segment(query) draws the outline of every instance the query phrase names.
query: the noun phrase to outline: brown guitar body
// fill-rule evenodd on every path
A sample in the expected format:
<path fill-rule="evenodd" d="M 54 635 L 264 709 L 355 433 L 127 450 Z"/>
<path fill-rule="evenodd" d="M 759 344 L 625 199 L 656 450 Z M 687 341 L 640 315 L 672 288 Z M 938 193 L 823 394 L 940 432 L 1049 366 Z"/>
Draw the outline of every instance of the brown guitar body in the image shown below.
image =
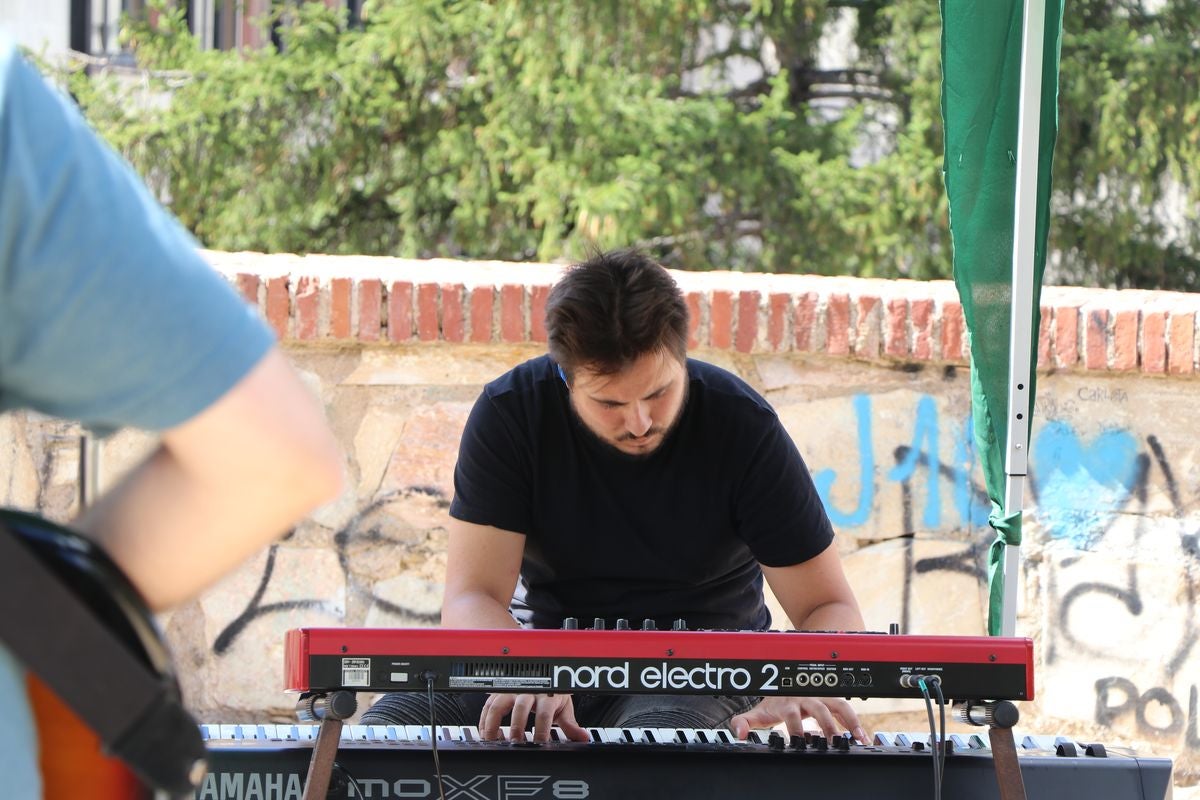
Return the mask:
<path fill-rule="evenodd" d="M 151 795 L 128 768 L 121 761 L 103 754 L 99 739 L 37 676 L 27 674 L 27 685 L 29 697 L 37 727 L 39 758 L 44 800 L 85 800 L 89 798 L 108 800 L 150 800 Z"/>

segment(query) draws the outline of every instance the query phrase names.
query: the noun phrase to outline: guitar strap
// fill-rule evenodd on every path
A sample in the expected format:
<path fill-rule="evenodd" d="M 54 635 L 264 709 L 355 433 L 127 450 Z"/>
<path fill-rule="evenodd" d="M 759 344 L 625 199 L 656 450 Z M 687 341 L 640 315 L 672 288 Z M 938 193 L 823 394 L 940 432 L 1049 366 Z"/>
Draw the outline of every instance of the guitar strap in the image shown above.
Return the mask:
<path fill-rule="evenodd" d="M 109 753 L 123 760 L 147 785 L 176 797 L 191 797 L 204 769 L 205 750 L 197 725 L 181 703 L 173 680 L 157 674 L 90 609 L 80 595 L 70 589 L 0 517 L 0 609 L 0 640 L 25 667 L 36 675 L 96 733 Z"/>

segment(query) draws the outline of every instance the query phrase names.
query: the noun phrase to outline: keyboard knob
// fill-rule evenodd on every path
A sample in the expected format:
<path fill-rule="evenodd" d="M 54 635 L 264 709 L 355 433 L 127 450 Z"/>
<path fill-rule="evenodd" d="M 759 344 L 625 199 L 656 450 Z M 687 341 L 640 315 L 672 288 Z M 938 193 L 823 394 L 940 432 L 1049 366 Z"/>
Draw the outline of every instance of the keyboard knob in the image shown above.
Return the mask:
<path fill-rule="evenodd" d="M 630 628 L 629 621 L 624 618 L 620 618 L 616 620 L 615 630 L 629 630 Z"/>
<path fill-rule="evenodd" d="M 843 736 L 838 736 L 833 738 L 832 742 L 835 750 L 846 751 L 850 750 L 850 740 Z"/>
<path fill-rule="evenodd" d="M 606 622 L 604 618 L 597 617 L 594 619 L 593 628 L 595 630 L 605 630 L 606 626 Z"/>
<path fill-rule="evenodd" d="M 768 747 L 773 750 L 784 750 L 784 740 L 779 731 L 771 731 L 768 737 Z"/>
<path fill-rule="evenodd" d="M 566 630 L 577 630 L 579 626 L 578 619 L 574 617 L 568 617 L 563 620 L 562 627 Z"/>
<path fill-rule="evenodd" d="M 796 734 L 790 736 L 790 746 L 796 750 L 806 750 L 807 746 L 806 737 L 802 735 L 794 735 Z"/>
<path fill-rule="evenodd" d="M 681 618 L 675 620 L 672 624 L 672 630 L 677 631 L 687 631 L 687 624 L 685 620 Z"/>
<path fill-rule="evenodd" d="M 656 622 L 652 619 L 648 618 L 643 620 L 642 626 L 642 630 L 647 631 L 656 631 Z"/>

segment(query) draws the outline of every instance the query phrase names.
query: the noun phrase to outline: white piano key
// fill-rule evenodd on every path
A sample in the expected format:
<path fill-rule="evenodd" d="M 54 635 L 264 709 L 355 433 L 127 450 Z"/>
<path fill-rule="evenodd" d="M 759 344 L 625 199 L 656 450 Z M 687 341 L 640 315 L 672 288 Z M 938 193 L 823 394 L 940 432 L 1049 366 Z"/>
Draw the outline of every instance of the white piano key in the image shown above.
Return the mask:
<path fill-rule="evenodd" d="M 739 742 L 730 731 L 723 729 L 716 729 L 711 732 L 716 741 L 721 744 L 734 744 Z"/>
<path fill-rule="evenodd" d="M 898 746 L 895 739 L 895 732 L 887 731 L 875 731 L 874 736 L 874 743 L 881 746 L 890 747 Z"/>
<path fill-rule="evenodd" d="M 664 744 L 678 743 L 676 728 L 656 728 L 651 729 L 657 743 Z"/>
<path fill-rule="evenodd" d="M 710 742 L 709 735 L 709 731 L 703 729 L 684 728 L 678 729 L 683 735 L 683 739 L 685 743 L 694 744 L 706 744 Z"/>
<path fill-rule="evenodd" d="M 240 726 L 233 724 L 222 724 L 219 726 L 220 730 L 220 738 L 226 740 L 238 740 L 242 738 L 240 732 Z"/>
<path fill-rule="evenodd" d="M 602 737 L 602 741 L 606 743 L 615 744 L 627 743 L 622 728 L 605 727 L 600 729 Z"/>
<path fill-rule="evenodd" d="M 368 726 L 369 737 L 371 741 L 395 741 L 397 737 L 393 726 L 373 724 Z"/>
<path fill-rule="evenodd" d="M 1022 736 L 1018 740 L 1018 746 L 1024 749 L 1031 750 L 1046 750 L 1053 752 L 1056 744 L 1055 737 L 1051 735 L 1041 735 L 1031 734 Z"/>
<path fill-rule="evenodd" d="M 247 725 L 243 726 L 243 734 L 244 738 L 260 741 L 265 741 L 273 738 L 274 726 L 263 725 Z"/>
<path fill-rule="evenodd" d="M 632 742 L 642 744 L 658 742 L 658 729 L 654 728 L 635 727 L 626 729 L 632 738 Z"/>
<path fill-rule="evenodd" d="M 948 739 L 953 743 L 955 750 L 984 749 L 987 747 L 982 738 L 976 734 L 961 734 L 955 733 L 949 735 Z"/>
<path fill-rule="evenodd" d="M 348 739 L 354 741 L 371 741 L 370 730 L 370 726 L 366 725 L 355 724 L 353 725 L 343 725 L 343 740 Z"/>
<path fill-rule="evenodd" d="M 422 726 L 414 725 L 405 725 L 404 727 L 406 736 L 410 741 L 429 742 L 431 739 L 430 728 L 426 725 Z"/>
<path fill-rule="evenodd" d="M 658 729 L 654 728 L 637 728 L 638 741 L 642 743 L 649 743 L 653 744 L 658 742 Z"/>

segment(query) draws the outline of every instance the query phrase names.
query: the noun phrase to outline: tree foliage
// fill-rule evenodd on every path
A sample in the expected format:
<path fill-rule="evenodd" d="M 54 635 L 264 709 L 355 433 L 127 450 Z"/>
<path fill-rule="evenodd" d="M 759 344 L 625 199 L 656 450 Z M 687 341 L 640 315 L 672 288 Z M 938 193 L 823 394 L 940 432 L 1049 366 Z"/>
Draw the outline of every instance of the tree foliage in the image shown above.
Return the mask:
<path fill-rule="evenodd" d="M 321 3 L 284 4 L 270 21 L 282 46 L 238 53 L 199 50 L 180 13 L 163 8 L 153 22 L 132 20 L 123 34 L 157 91 L 139 92 L 110 75 L 77 73 L 71 87 L 90 119 L 168 199 L 173 210 L 207 245 L 221 249 L 545 260 L 578 256 L 589 247 L 640 244 L 675 266 L 923 278 L 948 277 L 951 267 L 941 160 L 938 4 L 921 0 L 474 0 L 408 0 L 370 4 L 355 27 Z M 1197 223 L 1200 7 L 1191 0 L 1067 0 L 1050 278 L 1106 285 L 1197 288 L 1200 227 Z"/>

